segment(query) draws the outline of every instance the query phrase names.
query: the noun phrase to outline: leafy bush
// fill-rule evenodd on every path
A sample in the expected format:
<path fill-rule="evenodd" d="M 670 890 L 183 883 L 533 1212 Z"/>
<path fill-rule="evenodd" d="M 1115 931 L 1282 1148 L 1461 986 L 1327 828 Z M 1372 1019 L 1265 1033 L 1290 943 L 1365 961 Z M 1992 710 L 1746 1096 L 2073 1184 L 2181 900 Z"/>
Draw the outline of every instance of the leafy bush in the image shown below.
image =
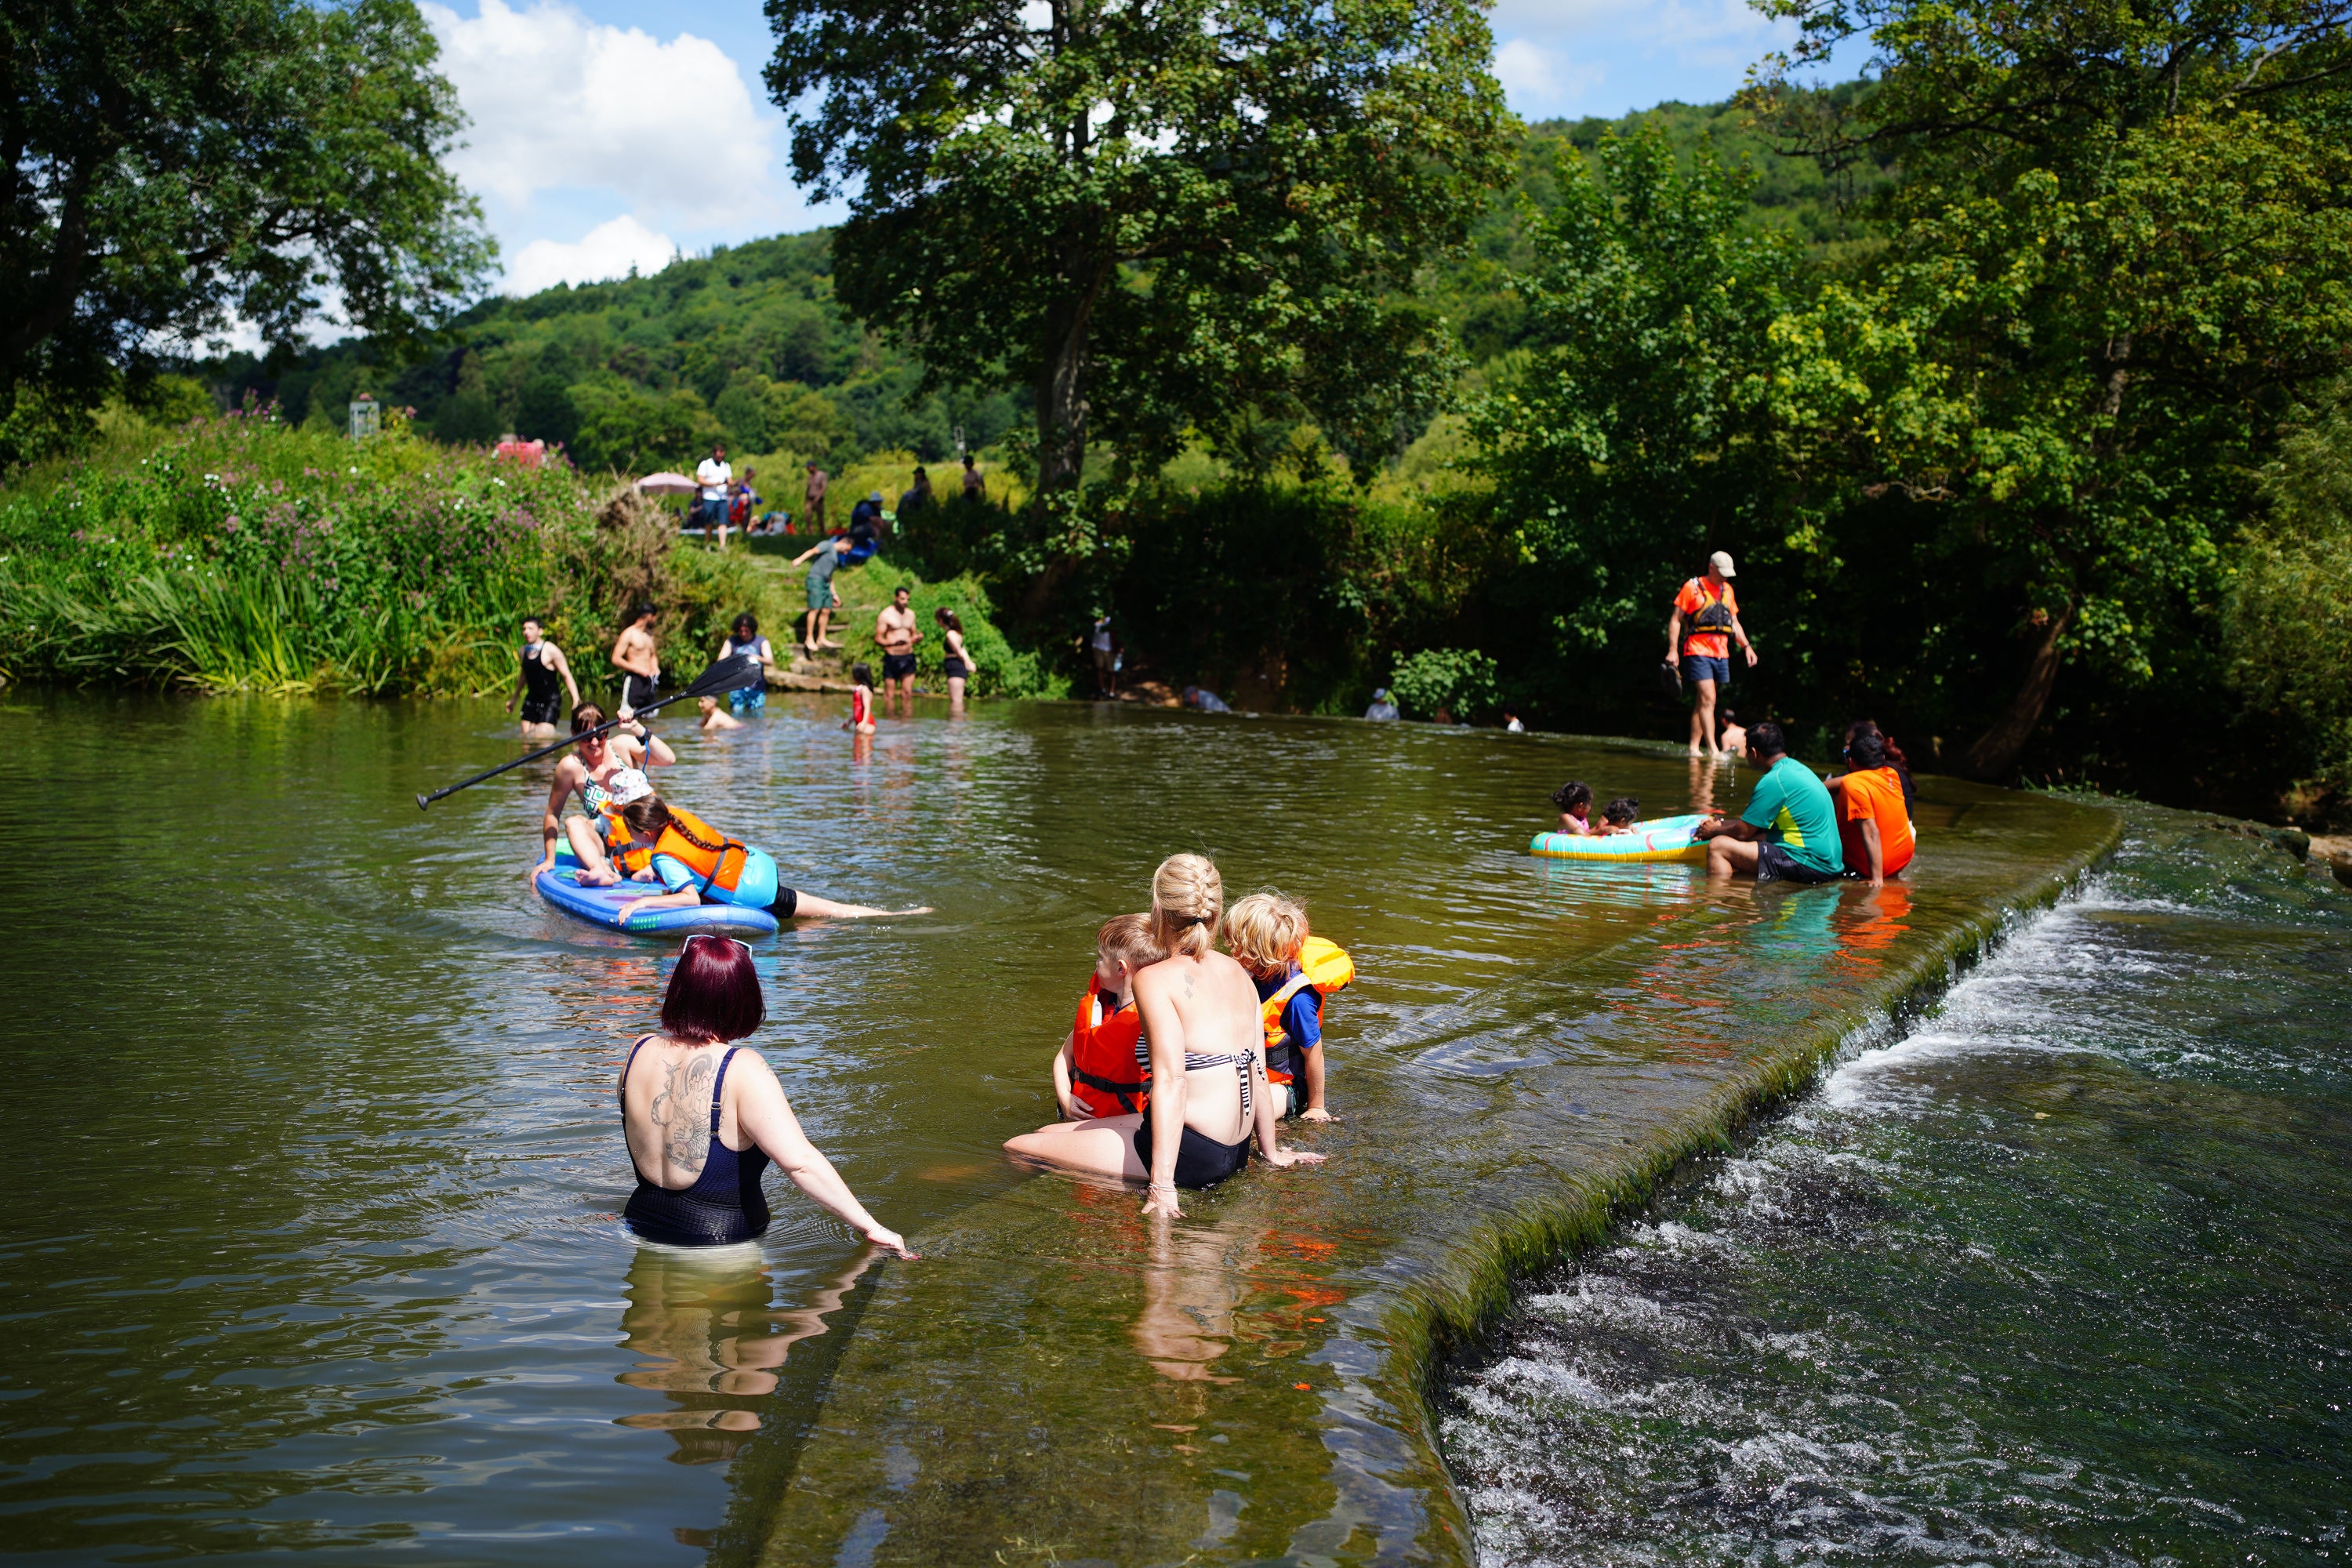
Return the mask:
<path fill-rule="evenodd" d="M 1399 661 L 1389 685 L 1397 701 L 1409 716 L 1433 718 L 1442 708 L 1462 721 L 1491 713 L 1498 704 L 1499 668 L 1495 659 L 1475 649 L 1439 648 L 1423 650 Z"/>

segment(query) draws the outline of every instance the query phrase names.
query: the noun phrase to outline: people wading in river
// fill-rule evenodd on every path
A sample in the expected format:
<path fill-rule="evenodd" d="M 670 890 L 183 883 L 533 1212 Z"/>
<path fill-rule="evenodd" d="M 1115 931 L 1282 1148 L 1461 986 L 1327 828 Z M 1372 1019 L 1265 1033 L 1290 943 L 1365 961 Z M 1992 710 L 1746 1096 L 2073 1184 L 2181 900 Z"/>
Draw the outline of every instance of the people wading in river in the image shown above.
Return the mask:
<path fill-rule="evenodd" d="M 1146 1112 L 1050 1125 L 1007 1141 L 1009 1152 L 1070 1170 L 1148 1182 L 1144 1214 L 1180 1217 L 1178 1189 L 1211 1187 L 1245 1167 L 1253 1132 L 1266 1162 L 1277 1167 L 1322 1162 L 1323 1155 L 1279 1147 L 1276 1103 L 1265 1074 L 1262 1015 L 1256 989 L 1240 963 L 1213 949 L 1222 904 L 1222 883 L 1214 865 L 1199 856 L 1177 855 L 1161 863 L 1153 877 L 1152 939 L 1169 956 L 1135 974 L 1135 996 L 1144 1029 L 1137 1058 L 1150 1067 L 1151 1100 Z"/>
<path fill-rule="evenodd" d="M 542 825 L 542 856 L 527 875 L 527 881 L 553 868 L 558 840 L 566 837 L 565 806 L 573 795 L 579 797 L 591 828 L 599 828 L 611 803 L 608 788 L 614 775 L 622 771 L 669 765 L 677 760 L 670 747 L 636 720 L 629 719 L 618 730 L 581 739 L 558 763 L 547 800 Z M 577 737 L 605 723 L 602 710 L 585 702 L 573 709 L 571 731 Z"/>
<path fill-rule="evenodd" d="M 544 639 L 541 622 L 535 616 L 525 616 L 521 624 L 523 641 L 520 647 L 518 687 L 505 706 L 511 712 L 520 698 L 521 705 L 520 730 L 524 739 L 544 740 L 555 736 L 559 697 L 557 689 L 559 679 L 573 708 L 581 701 L 577 683 L 562 651 L 551 642 Z"/>
<path fill-rule="evenodd" d="M 1696 699 L 1690 723 L 1688 754 L 1695 757 L 1711 753 L 1717 760 L 1729 761 L 1732 754 L 1720 749 L 1714 730 L 1717 698 L 1731 683 L 1730 642 L 1737 639 L 1749 668 L 1757 664 L 1757 655 L 1738 618 L 1737 598 L 1729 581 L 1736 574 L 1732 556 L 1718 550 L 1711 554 L 1706 574 L 1685 582 L 1678 592 L 1666 628 L 1666 666 L 1674 667 L 1679 644 L 1682 679 L 1696 686 Z"/>
<path fill-rule="evenodd" d="M 654 702 L 659 691 L 660 671 L 656 644 L 652 631 L 657 611 L 650 603 L 640 603 L 631 610 L 628 622 L 611 650 L 610 661 L 623 675 L 619 709 L 625 711 Z"/>
<path fill-rule="evenodd" d="M 1709 878 L 1748 876 L 1761 881 L 1824 882 L 1839 879 L 1844 870 L 1836 811 L 1828 789 L 1808 768 L 1788 756 L 1780 726 L 1768 719 L 1748 728 L 1748 758 L 1760 772 L 1745 811 L 1737 822 L 1717 815 L 1696 826 L 1692 837 L 1707 843 Z"/>
<path fill-rule="evenodd" d="M 631 1230 L 646 1240 L 676 1246 L 719 1246 L 754 1240 L 767 1230 L 771 1215 L 760 1178 L 772 1160 L 807 1196 L 871 1243 L 909 1259 L 919 1256 L 865 1209 L 826 1157 L 805 1137 L 772 1068 L 757 1050 L 732 1044 L 753 1034 L 764 1020 L 764 1002 L 749 947 L 735 938 L 701 934 L 687 939 L 659 1013 L 663 1030 L 637 1039 L 622 1067 L 618 1087 L 626 1144 L 636 1183 L 623 1216 Z"/>

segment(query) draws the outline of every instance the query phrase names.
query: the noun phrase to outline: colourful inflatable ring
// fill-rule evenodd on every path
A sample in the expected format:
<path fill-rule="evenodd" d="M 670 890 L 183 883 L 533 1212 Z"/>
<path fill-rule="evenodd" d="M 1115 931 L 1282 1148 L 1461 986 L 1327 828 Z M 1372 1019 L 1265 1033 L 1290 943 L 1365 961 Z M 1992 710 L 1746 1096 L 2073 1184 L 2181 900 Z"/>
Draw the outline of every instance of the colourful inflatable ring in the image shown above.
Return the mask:
<path fill-rule="evenodd" d="M 1674 863 L 1704 864 L 1706 857 L 1706 842 L 1693 839 L 1692 831 L 1707 817 L 1703 814 L 1691 814 L 1639 823 L 1629 834 L 1579 836 L 1558 831 L 1536 835 L 1528 848 L 1533 856 L 1555 859 L 1602 863 Z"/>

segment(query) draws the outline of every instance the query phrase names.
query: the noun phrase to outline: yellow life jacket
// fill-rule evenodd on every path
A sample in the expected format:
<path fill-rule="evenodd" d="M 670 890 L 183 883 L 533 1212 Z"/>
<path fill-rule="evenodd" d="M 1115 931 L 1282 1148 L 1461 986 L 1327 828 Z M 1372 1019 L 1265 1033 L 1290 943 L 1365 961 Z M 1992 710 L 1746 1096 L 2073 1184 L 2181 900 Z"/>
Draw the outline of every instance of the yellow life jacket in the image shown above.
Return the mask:
<path fill-rule="evenodd" d="M 1350 984 L 1355 974 L 1352 960 L 1346 952 L 1328 939 L 1309 936 L 1301 952 L 1297 971 L 1262 1004 L 1262 1026 L 1269 1057 L 1289 1039 L 1282 1019 L 1290 1000 L 1301 990 L 1311 986 L 1326 998 Z M 1268 1079 L 1287 1084 L 1293 1076 L 1268 1067 Z"/>

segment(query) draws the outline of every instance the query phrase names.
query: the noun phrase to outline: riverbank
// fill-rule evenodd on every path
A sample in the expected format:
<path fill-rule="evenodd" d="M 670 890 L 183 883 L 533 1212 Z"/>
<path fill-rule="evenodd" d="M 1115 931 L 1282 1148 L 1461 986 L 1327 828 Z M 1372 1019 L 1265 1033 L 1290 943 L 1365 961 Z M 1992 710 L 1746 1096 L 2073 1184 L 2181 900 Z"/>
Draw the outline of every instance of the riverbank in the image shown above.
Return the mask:
<path fill-rule="evenodd" d="M 0 737 L 62 804 L 51 828 L 87 872 L 72 889 L 37 889 L 8 963 L 29 1003 L 4 1029 L 26 1087 L 0 1115 L 19 1140 L 60 1128 L 22 1194 L 0 1289 L 20 1399 L 0 1412 L 21 1540 L 95 1561 L 180 1551 L 238 1557 L 404 1544 L 474 1561 L 537 1562 L 555 1537 L 570 1563 L 1263 1560 L 1466 1561 L 1465 1526 L 1426 1400 L 1434 1355 L 1480 1325 L 1523 1271 L 1802 1077 L 1811 1063 L 2101 853 L 2116 826 L 2106 808 L 1927 780 L 1918 870 L 1899 888 L 1710 889 L 1685 867 L 1559 868 L 1523 852 L 1562 775 L 1641 796 L 1654 813 L 1744 795 L 1747 778 L 1624 747 L 1433 728 L 1055 704 L 990 704 L 954 722 L 938 701 L 853 747 L 833 700 L 781 693 L 745 731 L 684 736 L 664 790 L 775 852 L 793 884 L 866 902 L 938 904 L 924 920 L 793 932 L 758 952 L 772 1022 L 758 1037 L 805 1124 L 871 1207 L 924 1250 L 919 1264 L 877 1263 L 788 1192 L 760 1248 L 685 1260 L 633 1244 L 612 1218 L 630 1179 L 611 1118 L 611 1074 L 658 1001 L 662 950 L 553 917 L 523 887 L 545 776 L 530 768 L 417 814 L 412 795 L 512 750 L 497 704 L 173 700 L 15 689 L 0 704 Z M 1335 1125 L 1285 1130 L 1329 1165 L 1250 1174 L 1196 1197 L 1172 1230 L 1143 1226 L 1132 1194 L 1013 1167 L 1000 1143 L 1051 1116 L 1045 1067 L 1084 979 L 1094 924 L 1139 901 L 1152 865 L 1173 847 L 1210 851 L 1234 890 L 1281 885 L 1356 957 L 1361 977 L 1328 1012 Z M 68 1065 L 102 1040 L 119 1089 L 93 1110 Z M 108 1375 L 128 1344 L 147 1346 L 135 1384 Z"/>

